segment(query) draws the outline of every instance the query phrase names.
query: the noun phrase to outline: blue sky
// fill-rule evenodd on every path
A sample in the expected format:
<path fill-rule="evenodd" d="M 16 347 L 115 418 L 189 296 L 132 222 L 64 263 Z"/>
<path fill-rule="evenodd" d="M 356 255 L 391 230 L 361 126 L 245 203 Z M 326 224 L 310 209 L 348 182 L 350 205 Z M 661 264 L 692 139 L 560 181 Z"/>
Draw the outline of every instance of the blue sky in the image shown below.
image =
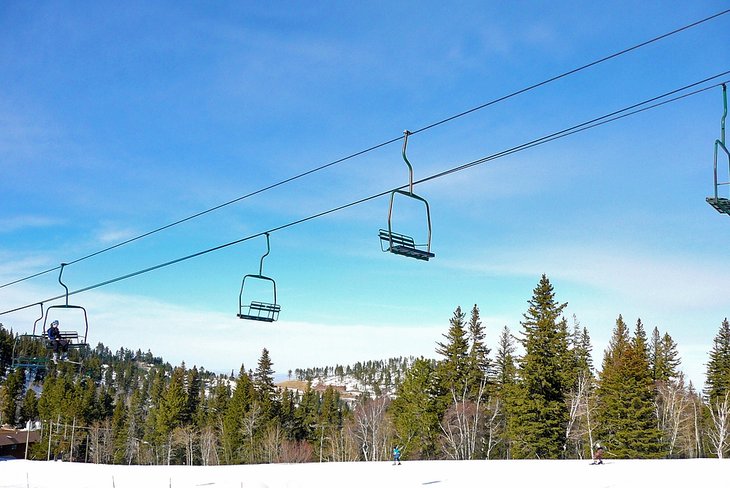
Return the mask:
<path fill-rule="evenodd" d="M 240 2 L 211 4 L 182 2 L 4 2 L 0 8 L 0 277 L 2 284 L 75 259 L 385 141 L 557 75 L 726 9 L 726 2 L 487 2 Z M 149 349 L 170 361 L 222 371 L 254 366 L 263 347 L 270 349 L 276 370 L 406 355 L 431 355 L 455 308 L 479 305 L 492 347 L 505 324 L 515 333 L 540 274 L 547 273 L 568 313 L 591 331 L 598 364 L 618 315 L 670 333 L 679 344 L 684 371 L 701 383 L 708 350 L 723 318 L 729 315 L 727 246 L 730 221 L 704 202 L 712 190 L 712 149 L 719 132 L 722 101 L 719 88 L 415 187 L 431 203 L 434 259 L 426 263 L 381 252 L 376 232 L 387 223 L 387 196 L 273 233 L 263 272 L 276 280 L 282 312 L 278 323 L 264 325 L 236 319 L 241 277 L 257 271 L 266 240 L 259 238 L 70 298 L 89 311 L 91 343 Z M 728 70 L 726 52 L 730 14 L 537 89 L 411 136 L 408 149 L 416 180 L 498 152 Z M 73 291 L 286 224 L 408 183 L 399 141 L 65 269 L 64 279 Z M 56 272 L 0 289 L 0 312 L 60 294 Z M 422 209 L 405 203 L 396 209 L 400 227 L 417 234 L 423 230 Z M 0 322 L 21 332 L 31 328 L 37 308 L 0 316 Z"/>

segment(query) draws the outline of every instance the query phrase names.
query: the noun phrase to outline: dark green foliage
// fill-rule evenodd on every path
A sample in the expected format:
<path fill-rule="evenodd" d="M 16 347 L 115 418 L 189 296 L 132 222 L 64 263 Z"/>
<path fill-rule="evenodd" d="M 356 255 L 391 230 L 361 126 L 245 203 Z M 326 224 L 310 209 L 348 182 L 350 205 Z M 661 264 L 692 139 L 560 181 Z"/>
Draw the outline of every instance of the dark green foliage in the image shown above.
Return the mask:
<path fill-rule="evenodd" d="M 429 459 L 436 455 L 438 438 L 440 430 L 439 421 L 442 413 L 439 409 L 438 397 L 440 392 L 435 373 L 434 361 L 420 358 L 415 361 L 396 391 L 396 396 L 391 405 L 391 411 L 398 439 L 398 444 L 402 447 L 404 459 Z"/>
<path fill-rule="evenodd" d="M 479 383 L 482 377 L 489 377 L 492 373 L 492 364 L 489 357 L 490 351 L 485 342 L 485 330 L 480 318 L 479 307 L 475 304 L 472 309 L 468 326 L 468 334 L 470 346 L 469 353 L 469 357 L 471 364 L 470 368 L 475 378 L 471 379 L 472 383 Z"/>
<path fill-rule="evenodd" d="M 273 363 L 270 357 L 268 349 L 264 348 L 257 364 L 257 368 L 253 375 L 253 382 L 257 395 L 256 399 L 260 403 L 262 410 L 262 414 L 266 420 L 273 418 L 277 414 L 276 395 L 276 389 L 274 383 L 274 376 Z"/>
<path fill-rule="evenodd" d="M 437 344 L 436 353 L 443 357 L 438 366 L 437 371 L 441 388 L 445 393 L 445 402 L 450 402 L 454 395 L 459 401 L 470 392 L 470 382 L 473 378 L 472 368 L 473 364 L 469 354 L 469 344 L 465 321 L 465 315 L 459 306 L 453 313 L 447 334 L 443 334 L 447 342 Z"/>
<path fill-rule="evenodd" d="M 707 365 L 706 386 L 705 393 L 710 403 L 715 403 L 718 399 L 721 403 L 730 390 L 730 323 L 726 317 L 722 323 L 718 332 L 714 339 L 712 348 L 709 354 L 709 359 Z"/>
<path fill-rule="evenodd" d="M 21 398 L 24 392 L 24 380 L 25 376 L 23 370 L 17 369 L 10 373 L 0 388 L 0 414 L 2 417 L 2 423 L 11 425 L 15 425 L 18 419 L 20 403 Z"/>
<path fill-rule="evenodd" d="M 662 336 L 656 326 L 653 331 L 649 344 L 649 361 L 652 378 L 656 382 L 667 382 L 678 377 L 680 361 L 676 343 L 667 332 Z"/>
<path fill-rule="evenodd" d="M 522 344 L 525 352 L 520 361 L 519 374 L 520 379 L 519 390 L 515 395 L 513 433 L 515 437 L 514 452 L 515 457 L 532 458 L 557 458 L 562 454 L 565 443 L 565 427 L 568 416 L 566 397 L 568 378 L 565 363 L 569 358 L 565 320 L 561 317 L 562 311 L 567 304 L 561 304 L 556 301 L 553 287 L 544 274 L 529 301 L 529 309 L 524 316 Z"/>
<path fill-rule="evenodd" d="M 505 325 L 499 337 L 499 342 L 495 360 L 495 379 L 498 385 L 515 384 L 517 371 L 515 352 L 516 350 L 514 340 L 508 328 Z"/>
<path fill-rule="evenodd" d="M 605 354 L 602 369 L 599 378 L 597 418 L 601 438 L 615 456 L 625 458 L 652 458 L 661 457 L 665 454 L 661 444 L 661 434 L 658 429 L 654 403 L 654 385 L 649 365 L 648 350 L 646 335 L 640 320 L 637 323 L 633 339 L 629 337 L 628 329 L 620 315 L 610 344 Z"/>
<path fill-rule="evenodd" d="M 184 380 L 186 373 L 184 364 L 180 367 L 174 368 L 169 383 L 161 394 L 160 401 L 156 410 L 156 421 L 155 430 L 160 439 L 167 438 L 175 428 L 181 426 L 187 410 L 188 399 L 185 391 Z"/>
<path fill-rule="evenodd" d="M 12 332 L 4 328 L 3 324 L 0 322 L 0 377 L 3 377 L 10 366 L 12 361 L 12 355 L 14 339 Z"/>

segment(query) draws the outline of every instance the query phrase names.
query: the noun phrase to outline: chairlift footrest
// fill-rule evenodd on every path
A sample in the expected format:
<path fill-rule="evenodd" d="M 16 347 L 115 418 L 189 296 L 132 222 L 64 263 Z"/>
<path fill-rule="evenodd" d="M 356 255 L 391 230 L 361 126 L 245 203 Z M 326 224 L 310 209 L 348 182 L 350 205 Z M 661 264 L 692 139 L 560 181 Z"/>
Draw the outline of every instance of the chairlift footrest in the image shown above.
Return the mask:
<path fill-rule="evenodd" d="M 718 198 L 711 197 L 707 197 L 706 200 L 709 204 L 719 212 L 730 215 L 730 199 L 718 197 Z"/>

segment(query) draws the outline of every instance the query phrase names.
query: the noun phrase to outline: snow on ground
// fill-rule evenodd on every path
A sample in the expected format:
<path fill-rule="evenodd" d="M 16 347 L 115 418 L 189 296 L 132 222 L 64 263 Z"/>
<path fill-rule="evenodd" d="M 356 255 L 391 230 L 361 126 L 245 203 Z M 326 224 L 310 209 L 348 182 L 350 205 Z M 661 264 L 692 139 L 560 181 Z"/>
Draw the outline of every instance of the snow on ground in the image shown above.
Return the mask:
<path fill-rule="evenodd" d="M 548 461 L 531 460 L 515 461 L 405 461 L 399 467 L 387 462 L 327 463 L 251 465 L 202 467 L 174 466 L 118 466 L 57 462 L 12 460 L 0 462 L 0 488 L 186 488 L 191 487 L 236 488 L 407 488 L 414 487 L 447 488 L 463 487 L 606 488 L 654 487 L 671 488 L 730 487 L 730 460 L 694 459 L 690 460 L 608 460 L 603 466 L 591 466 L 586 460 Z"/>

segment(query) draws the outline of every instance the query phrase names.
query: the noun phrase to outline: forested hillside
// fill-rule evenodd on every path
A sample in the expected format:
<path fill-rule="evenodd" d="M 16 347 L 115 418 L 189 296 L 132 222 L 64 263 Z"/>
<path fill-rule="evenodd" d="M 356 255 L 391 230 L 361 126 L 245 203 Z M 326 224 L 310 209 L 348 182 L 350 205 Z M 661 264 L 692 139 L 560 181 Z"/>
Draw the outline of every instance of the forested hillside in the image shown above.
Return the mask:
<path fill-rule="evenodd" d="M 388 459 L 393 446 L 401 447 L 404 459 L 590 458 L 597 441 L 607 447 L 607 456 L 636 458 L 728 456 L 730 438 L 730 324 L 724 319 L 708 355 L 707 386 L 703 392 L 684 381 L 676 344 L 668 332 L 646 330 L 640 319 L 631 327 L 620 314 L 600 365 L 593 365 L 590 333 L 574 318 L 569 325 L 549 279 L 543 275 L 529 299 L 519 332 L 503 329 L 497 344 L 485 344 L 485 328 L 476 304 L 467 313 L 457 306 L 432 359 L 409 357 L 298 369 L 284 373 L 289 381 L 275 385 L 274 361 L 265 348 L 254 368 L 241 367 L 230 375 L 213 373 L 201 367 L 173 366 L 149 352 L 121 349 L 114 353 L 100 343 L 80 363 L 48 361 L 47 368 L 12 368 L 13 332 L 0 328 L 0 422 L 20 426 L 31 420 L 43 436 L 30 454 L 36 460 L 55 456 L 95 463 L 212 465 L 216 464 L 372 460 Z"/>

